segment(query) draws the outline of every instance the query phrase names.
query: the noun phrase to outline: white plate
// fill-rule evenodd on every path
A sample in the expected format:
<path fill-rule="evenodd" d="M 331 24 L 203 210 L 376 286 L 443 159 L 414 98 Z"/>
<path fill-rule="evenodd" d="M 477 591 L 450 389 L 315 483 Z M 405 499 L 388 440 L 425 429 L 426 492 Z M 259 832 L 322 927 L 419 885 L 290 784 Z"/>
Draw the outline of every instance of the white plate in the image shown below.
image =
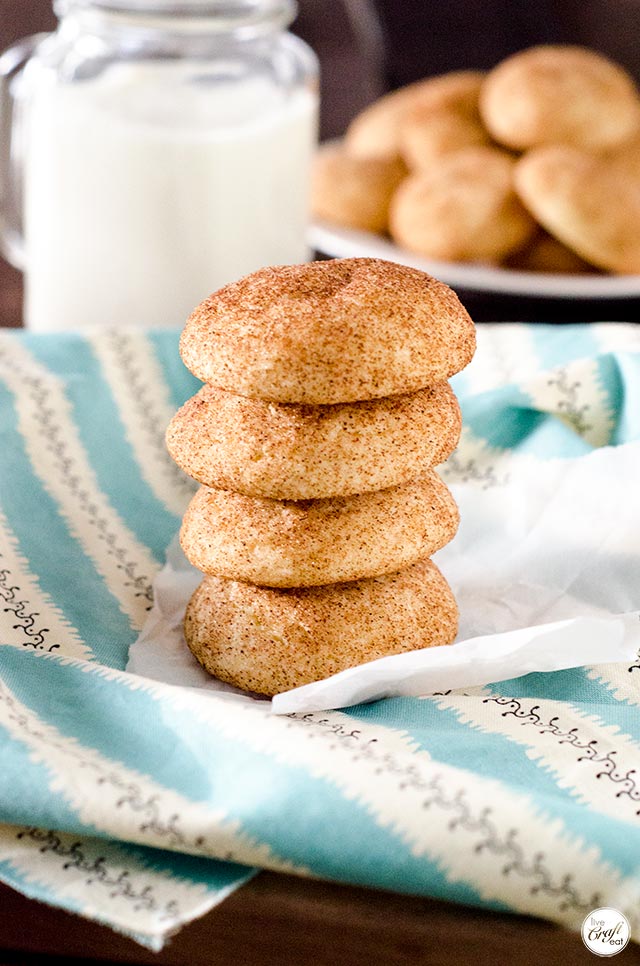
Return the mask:
<path fill-rule="evenodd" d="M 316 221 L 309 227 L 308 242 L 316 250 L 332 257 L 372 257 L 390 260 L 423 270 L 455 288 L 471 291 L 495 293 L 530 297 L 591 298 L 603 299 L 640 297 L 640 275 L 615 276 L 611 275 L 563 275 L 510 270 L 485 265 L 442 262 L 426 259 L 402 249 L 379 235 L 339 227 Z"/>

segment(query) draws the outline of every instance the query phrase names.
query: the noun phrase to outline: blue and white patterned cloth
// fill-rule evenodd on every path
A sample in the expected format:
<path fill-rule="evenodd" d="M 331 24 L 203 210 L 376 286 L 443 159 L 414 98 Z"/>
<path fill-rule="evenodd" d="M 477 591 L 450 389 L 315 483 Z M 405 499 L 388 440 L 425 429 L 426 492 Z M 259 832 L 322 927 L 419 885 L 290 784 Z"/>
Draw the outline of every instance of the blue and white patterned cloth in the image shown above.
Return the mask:
<path fill-rule="evenodd" d="M 175 409 L 199 387 L 178 360 L 176 332 L 143 333 L 120 329 L 85 336 L 0 333 L 0 879 L 27 895 L 109 924 L 157 950 L 174 929 L 205 912 L 261 867 L 541 916 L 577 929 L 591 909 L 612 905 L 628 915 L 636 941 L 640 930 L 640 662 L 531 675 L 497 685 L 423 698 L 392 698 L 346 710 L 276 717 L 261 703 L 245 704 L 128 675 L 123 668 L 150 606 L 151 584 L 193 488 L 163 450 L 164 429 Z M 598 446 L 640 447 L 640 326 L 606 324 L 562 327 L 501 325 L 479 327 L 479 348 L 472 365 L 454 380 L 466 425 L 460 447 L 446 469 L 447 478 L 485 488 L 523 456 L 534 466 L 554 458 L 579 460 Z M 640 608 L 640 544 L 623 564 L 638 575 L 636 609 Z"/>

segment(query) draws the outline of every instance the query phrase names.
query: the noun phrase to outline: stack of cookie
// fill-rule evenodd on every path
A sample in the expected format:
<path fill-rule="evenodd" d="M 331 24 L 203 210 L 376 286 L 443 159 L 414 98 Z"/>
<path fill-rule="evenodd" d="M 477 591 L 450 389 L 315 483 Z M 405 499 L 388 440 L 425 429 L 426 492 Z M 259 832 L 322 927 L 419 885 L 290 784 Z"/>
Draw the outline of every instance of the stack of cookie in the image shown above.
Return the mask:
<path fill-rule="evenodd" d="M 433 468 L 454 450 L 460 431 L 460 411 L 447 379 L 469 362 L 475 347 L 474 326 L 452 290 L 417 270 L 374 259 L 348 259 L 261 270 L 220 290 L 199 306 L 188 320 L 181 341 L 181 355 L 188 368 L 207 384 L 175 415 L 167 431 L 168 452 L 188 474 L 203 484 L 186 510 L 180 540 L 187 558 L 206 575 L 188 605 L 185 621 L 186 643 L 206 670 L 222 680 L 257 693 L 274 694 L 389 654 L 453 641 L 457 627 L 457 607 L 447 583 L 429 558 L 455 535 L 459 517 L 453 499 Z"/>

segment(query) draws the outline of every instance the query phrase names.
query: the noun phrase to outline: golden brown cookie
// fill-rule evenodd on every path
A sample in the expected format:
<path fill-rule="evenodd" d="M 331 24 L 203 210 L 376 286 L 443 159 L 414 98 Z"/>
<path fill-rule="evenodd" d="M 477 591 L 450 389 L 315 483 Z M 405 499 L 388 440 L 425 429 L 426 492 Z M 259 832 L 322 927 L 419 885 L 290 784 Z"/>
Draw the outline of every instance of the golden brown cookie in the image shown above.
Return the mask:
<path fill-rule="evenodd" d="M 181 545 L 189 561 L 201 571 L 222 577 L 275 587 L 313 586 L 377 576 L 398 570 L 430 556 L 452 539 L 457 530 L 459 514 L 452 496 L 435 471 L 430 470 L 419 480 L 373 493 L 308 501 L 281 501 L 249 497 L 233 492 L 201 487 L 190 502 L 183 520 L 180 536 Z"/>
<path fill-rule="evenodd" d="M 523 150 L 547 144 L 566 144 L 594 151 L 610 149 L 628 139 L 640 126 L 640 102 L 634 81 L 621 67 L 595 51 L 576 46 L 545 45 L 527 49 L 504 60 L 488 74 L 480 94 L 480 110 L 487 128 L 497 141 L 515 150 Z"/>
<path fill-rule="evenodd" d="M 452 289 L 423 272 L 380 259 L 354 258 L 278 267 L 264 268 L 219 290 L 198 306 L 187 321 L 179 346 L 184 364 L 201 380 L 234 393 L 275 401 L 325 405 L 357 401 L 416 391 L 446 380 L 470 361 L 475 348 L 475 331 L 471 320 Z"/>
<path fill-rule="evenodd" d="M 626 178 L 601 159 L 567 146 L 551 146 L 530 152 L 517 163 L 515 181 L 520 197 L 539 222 L 553 235 L 587 261 L 605 270 L 624 274 L 640 272 L 640 185 L 631 178 Z"/>
<path fill-rule="evenodd" d="M 408 482 L 447 458 L 458 443 L 461 425 L 460 409 L 449 383 L 413 393 L 356 403 L 321 406 L 269 403 L 205 386 L 176 413 L 167 430 L 167 447 L 172 457 L 185 472 L 202 483 L 220 489 L 230 489 L 246 495 L 283 500 L 305 500 L 369 492 Z"/>
<path fill-rule="evenodd" d="M 359 157 L 398 157 L 401 153 L 401 141 L 400 128 L 406 113 L 416 105 L 424 103 L 435 109 L 445 107 L 460 96 L 460 91 L 466 89 L 470 78 L 473 83 L 480 74 L 474 71 L 457 71 L 424 79 L 398 89 L 378 99 L 353 119 L 345 133 L 345 148 L 349 154 Z"/>
<path fill-rule="evenodd" d="M 427 171 L 413 175 L 404 181 L 394 196 L 390 214 L 390 229 L 392 236 L 399 245 L 430 258 L 447 261 L 499 262 L 510 252 L 522 246 L 535 231 L 535 222 L 516 196 L 513 185 L 514 160 L 505 152 L 491 147 L 476 147 L 442 157 Z"/>
<path fill-rule="evenodd" d="M 433 162 L 444 155 L 470 147 L 491 144 L 491 138 L 480 117 L 478 103 L 480 89 L 485 75 L 480 72 L 467 71 L 452 75 L 457 81 L 432 90 L 432 96 L 424 96 L 404 113 L 399 132 L 401 153 L 408 167 L 415 171 L 429 169 Z"/>
<path fill-rule="evenodd" d="M 513 253 L 505 261 L 505 267 L 516 270 L 558 274 L 573 274 L 592 273 L 596 271 L 595 267 L 591 265 L 553 236 L 541 229 L 524 248 Z"/>
<path fill-rule="evenodd" d="M 427 647 L 452 643 L 457 632 L 457 606 L 450 589 L 434 563 L 427 560 L 392 575 L 349 583 L 302 589 L 278 590 L 208 576 L 195 591 L 187 607 L 184 626 L 187 644 L 202 666 L 219 679 L 247 691 L 271 695 L 328 677 L 345 669 L 389 655 Z"/>
<path fill-rule="evenodd" d="M 640 183 L 640 134 L 626 142 L 614 151 L 606 155 L 603 159 L 617 172 Z"/>
<path fill-rule="evenodd" d="M 313 164 L 311 184 L 311 210 L 315 217 L 339 225 L 382 234 L 387 229 L 389 204 L 394 191 L 407 173 L 405 166 L 399 158 L 366 158 L 352 157 L 345 153 L 340 145 L 328 144 L 320 147 Z"/>

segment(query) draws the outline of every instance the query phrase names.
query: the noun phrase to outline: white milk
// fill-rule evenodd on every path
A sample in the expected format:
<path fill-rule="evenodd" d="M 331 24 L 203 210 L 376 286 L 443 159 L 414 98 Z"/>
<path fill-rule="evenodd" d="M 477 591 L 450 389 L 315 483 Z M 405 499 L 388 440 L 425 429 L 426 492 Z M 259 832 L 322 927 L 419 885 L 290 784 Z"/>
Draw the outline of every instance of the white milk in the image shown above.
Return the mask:
<path fill-rule="evenodd" d="M 181 326 L 194 306 L 216 288 L 266 264 L 296 263 L 306 260 L 309 254 L 305 241 L 309 167 L 316 136 L 316 97 L 305 89 L 286 94 L 261 77 L 236 83 L 207 81 L 202 65 L 178 63 L 167 66 L 116 65 L 97 79 L 56 86 L 39 85 L 27 115 L 28 135 L 25 165 L 26 324 L 36 330 L 56 330 L 98 325 Z"/>

